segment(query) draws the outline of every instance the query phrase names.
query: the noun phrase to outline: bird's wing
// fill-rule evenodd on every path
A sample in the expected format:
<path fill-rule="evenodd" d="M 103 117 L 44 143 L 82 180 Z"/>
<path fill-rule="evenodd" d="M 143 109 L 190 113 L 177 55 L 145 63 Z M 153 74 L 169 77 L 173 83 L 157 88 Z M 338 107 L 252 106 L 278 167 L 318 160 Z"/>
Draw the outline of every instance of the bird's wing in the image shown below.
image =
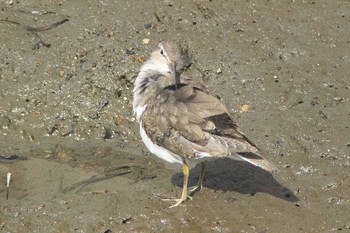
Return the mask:
<path fill-rule="evenodd" d="M 265 160 L 259 153 L 259 149 L 239 130 L 237 125 L 233 120 L 219 99 L 208 91 L 191 83 L 172 85 L 165 88 L 160 93 L 147 107 L 142 117 L 142 124 L 147 134 L 153 142 L 158 145 L 166 148 L 174 153 L 181 155 L 187 158 L 203 157 L 207 156 L 212 157 L 220 157 L 229 156 L 238 153 L 244 153 L 234 159 L 246 160 L 256 165 L 251 159 L 256 160 Z"/>

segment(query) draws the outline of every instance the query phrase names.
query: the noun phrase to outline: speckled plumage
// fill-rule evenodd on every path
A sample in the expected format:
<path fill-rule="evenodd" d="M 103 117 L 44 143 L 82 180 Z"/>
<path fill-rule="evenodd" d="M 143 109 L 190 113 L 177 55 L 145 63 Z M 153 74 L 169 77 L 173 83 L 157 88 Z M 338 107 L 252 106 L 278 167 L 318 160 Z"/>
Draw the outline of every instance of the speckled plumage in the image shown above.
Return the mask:
<path fill-rule="evenodd" d="M 249 162 L 266 170 L 275 170 L 274 166 L 262 157 L 260 150 L 239 129 L 225 107 L 215 95 L 211 94 L 208 90 L 188 79 L 180 80 L 181 71 L 189 57 L 178 44 L 171 42 L 164 42 L 159 44 L 159 48 L 152 53 L 150 59 L 143 65 L 139 74 L 135 81 L 133 107 L 140 125 L 140 134 L 147 148 L 157 156 L 169 162 L 175 162 L 183 164 L 185 174 L 189 160 L 210 158 L 228 157 Z M 178 205 L 187 199 L 187 180 L 184 180 L 184 190 L 181 198 L 174 206 Z"/>

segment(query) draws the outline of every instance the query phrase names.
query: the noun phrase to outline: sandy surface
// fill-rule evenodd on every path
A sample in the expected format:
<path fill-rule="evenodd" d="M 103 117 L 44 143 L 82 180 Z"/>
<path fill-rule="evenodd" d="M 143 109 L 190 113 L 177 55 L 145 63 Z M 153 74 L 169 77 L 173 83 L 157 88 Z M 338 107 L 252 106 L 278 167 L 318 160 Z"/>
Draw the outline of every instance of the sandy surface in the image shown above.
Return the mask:
<path fill-rule="evenodd" d="M 7 157 L 14 155 L 27 159 L 16 161 L 0 160 L 0 232 L 340 232 L 350 232 L 350 101 L 349 79 L 350 29 L 350 5 L 349 1 L 178 1 L 154 1 L 147 3 L 140 1 L 9 1 L 0 2 L 0 155 Z M 181 194 L 182 176 L 180 167 L 164 163 L 148 153 L 141 142 L 131 108 L 133 82 L 144 59 L 160 41 L 167 39 L 181 40 L 188 47 L 194 62 L 186 74 L 211 89 L 221 97 L 245 133 L 265 151 L 266 155 L 280 170 L 274 175 L 247 164 L 226 159 L 209 162 L 203 190 L 179 208 L 168 209 L 171 203 L 162 201 L 161 197 L 177 197 Z M 6 201 L 6 172 L 12 172 L 12 184 Z M 195 185 L 199 172 L 199 166 L 191 170 L 190 185 Z M 32 32 L 65 19 L 69 21 L 45 31 Z"/>

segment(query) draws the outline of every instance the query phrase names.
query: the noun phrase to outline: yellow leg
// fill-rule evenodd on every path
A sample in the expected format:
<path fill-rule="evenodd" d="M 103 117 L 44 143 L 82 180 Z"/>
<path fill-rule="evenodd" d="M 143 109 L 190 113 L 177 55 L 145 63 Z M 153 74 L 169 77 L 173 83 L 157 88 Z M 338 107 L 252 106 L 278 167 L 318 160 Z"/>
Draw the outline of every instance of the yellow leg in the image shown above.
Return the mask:
<path fill-rule="evenodd" d="M 184 177 L 183 184 L 182 194 L 180 199 L 176 199 L 177 203 L 173 205 L 168 208 L 172 208 L 178 206 L 182 203 L 186 201 L 188 199 L 192 199 L 189 195 L 188 197 L 187 190 L 189 174 L 189 170 L 188 166 L 184 160 L 183 165 L 183 173 Z"/>
<path fill-rule="evenodd" d="M 203 161 L 201 164 L 201 171 L 198 182 L 197 186 L 196 186 L 192 189 L 190 191 L 190 195 L 192 195 L 197 192 L 199 192 L 202 188 L 203 187 L 204 173 L 207 161 Z"/>

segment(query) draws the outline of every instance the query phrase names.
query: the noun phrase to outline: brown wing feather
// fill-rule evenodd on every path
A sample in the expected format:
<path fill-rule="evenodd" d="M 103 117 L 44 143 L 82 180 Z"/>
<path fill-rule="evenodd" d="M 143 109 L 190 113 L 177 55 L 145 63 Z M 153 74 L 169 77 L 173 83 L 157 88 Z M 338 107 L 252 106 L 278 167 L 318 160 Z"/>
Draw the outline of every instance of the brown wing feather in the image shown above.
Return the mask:
<path fill-rule="evenodd" d="M 166 87 L 147 108 L 143 114 L 142 120 L 143 126 L 151 140 L 158 145 L 162 146 L 175 153 L 188 158 L 196 157 L 196 153 L 207 153 L 215 157 L 221 157 L 230 155 L 236 153 L 243 153 L 239 156 L 250 163 L 250 159 L 259 160 L 265 160 L 259 153 L 259 149 L 242 133 L 218 98 L 209 92 L 190 83 L 188 84 L 179 84 Z M 251 152 L 256 154 L 256 157 L 248 156 L 244 156 L 245 152 Z M 259 166 L 260 165 L 253 162 L 252 163 Z"/>

